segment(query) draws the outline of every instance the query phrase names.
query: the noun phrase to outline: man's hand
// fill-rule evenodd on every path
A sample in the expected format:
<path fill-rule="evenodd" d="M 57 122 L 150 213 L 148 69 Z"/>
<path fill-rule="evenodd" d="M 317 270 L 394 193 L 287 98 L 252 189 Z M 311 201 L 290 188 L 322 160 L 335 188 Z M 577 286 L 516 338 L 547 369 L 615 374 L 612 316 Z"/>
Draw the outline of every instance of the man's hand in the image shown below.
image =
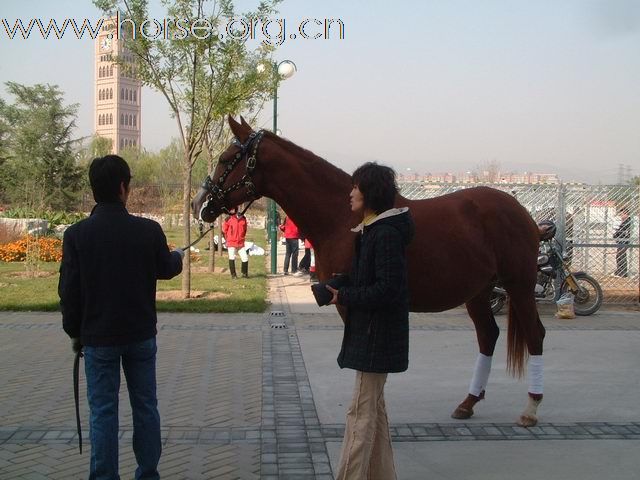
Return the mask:
<path fill-rule="evenodd" d="M 74 354 L 80 352 L 82 349 L 82 345 L 80 341 L 80 338 L 71 338 L 71 347 Z"/>
<path fill-rule="evenodd" d="M 179 253 L 182 259 L 184 258 L 185 254 L 185 253 L 181 248 L 177 248 L 173 251 Z"/>
<path fill-rule="evenodd" d="M 338 290 L 334 288 L 329 285 L 325 285 L 326 288 L 333 296 L 329 304 L 336 305 L 338 300 Z"/>

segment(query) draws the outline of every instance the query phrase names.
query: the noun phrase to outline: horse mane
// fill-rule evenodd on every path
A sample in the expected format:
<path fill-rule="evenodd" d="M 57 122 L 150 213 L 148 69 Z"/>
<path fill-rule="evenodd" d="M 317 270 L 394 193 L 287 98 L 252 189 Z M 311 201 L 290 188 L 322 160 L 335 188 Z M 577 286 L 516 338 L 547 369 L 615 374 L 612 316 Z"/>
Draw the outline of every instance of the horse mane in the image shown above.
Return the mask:
<path fill-rule="evenodd" d="M 264 135 L 278 145 L 288 151 L 300 161 L 306 164 L 319 166 L 330 169 L 330 171 L 324 172 L 328 177 L 336 178 L 344 175 L 350 179 L 350 175 L 343 170 L 321 157 L 311 151 L 300 146 L 287 139 L 265 130 Z"/>

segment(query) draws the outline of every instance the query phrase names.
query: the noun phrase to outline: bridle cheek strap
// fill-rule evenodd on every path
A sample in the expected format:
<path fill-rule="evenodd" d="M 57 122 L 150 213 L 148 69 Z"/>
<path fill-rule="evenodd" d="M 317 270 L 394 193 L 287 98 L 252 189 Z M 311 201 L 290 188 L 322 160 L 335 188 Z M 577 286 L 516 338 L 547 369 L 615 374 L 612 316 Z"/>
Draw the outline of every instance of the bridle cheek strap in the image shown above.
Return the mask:
<path fill-rule="evenodd" d="M 264 134 L 264 129 L 257 132 L 252 132 L 249 137 L 246 143 L 242 145 L 237 139 L 232 143 L 240 148 L 231 162 L 227 164 L 224 171 L 215 184 L 208 174 L 201 187 L 208 192 L 207 198 L 200 209 L 200 218 L 202 218 L 203 211 L 207 210 L 212 201 L 216 201 L 221 205 L 220 209 L 225 213 L 230 214 L 225 204 L 227 195 L 241 188 L 246 188 L 248 195 L 251 200 L 242 213 L 244 214 L 249 207 L 253 202 L 261 197 L 258 193 L 252 179 L 252 175 L 256 168 L 257 164 L 257 152 L 259 144 Z M 226 188 L 224 186 L 227 178 L 235 168 L 244 158 L 246 171 L 240 180 Z"/>

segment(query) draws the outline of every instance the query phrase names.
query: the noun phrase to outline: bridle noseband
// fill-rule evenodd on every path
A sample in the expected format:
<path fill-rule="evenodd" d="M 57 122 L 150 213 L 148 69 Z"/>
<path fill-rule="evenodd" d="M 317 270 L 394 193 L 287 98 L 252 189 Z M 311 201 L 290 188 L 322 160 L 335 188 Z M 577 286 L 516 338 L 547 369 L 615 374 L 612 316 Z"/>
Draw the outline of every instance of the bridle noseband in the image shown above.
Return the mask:
<path fill-rule="evenodd" d="M 202 187 L 207 193 L 207 198 L 203 203 L 200 210 L 200 220 L 203 212 L 209 210 L 212 215 L 214 214 L 213 207 L 214 200 L 221 205 L 220 209 L 227 214 L 231 214 L 225 205 L 227 195 L 234 191 L 243 187 L 247 189 L 250 201 L 242 213 L 243 215 L 253 202 L 261 197 L 257 192 L 252 179 L 252 175 L 256 168 L 257 162 L 257 150 L 264 133 L 264 129 L 257 132 L 252 132 L 246 142 L 243 145 L 237 138 L 231 143 L 241 149 L 235 154 L 234 159 L 226 164 L 225 169 L 216 182 L 212 180 L 210 174 L 205 178 Z M 224 186 L 225 181 L 238 164 L 245 160 L 246 173 L 237 182 L 226 188 Z"/>

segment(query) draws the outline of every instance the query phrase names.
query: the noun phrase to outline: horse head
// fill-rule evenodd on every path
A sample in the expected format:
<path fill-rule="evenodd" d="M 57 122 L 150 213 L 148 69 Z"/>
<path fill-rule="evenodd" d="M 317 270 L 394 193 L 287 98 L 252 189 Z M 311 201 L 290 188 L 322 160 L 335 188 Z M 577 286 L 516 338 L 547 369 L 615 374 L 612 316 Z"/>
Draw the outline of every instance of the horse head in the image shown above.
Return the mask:
<path fill-rule="evenodd" d="M 256 170 L 258 148 L 265 131 L 254 132 L 241 116 L 240 124 L 229 115 L 228 120 L 232 132 L 235 138 L 226 150 L 220 155 L 219 160 L 213 172 L 205 178 L 203 184 L 191 202 L 192 212 L 196 219 L 208 223 L 213 223 L 217 217 L 223 213 L 229 213 L 229 209 L 240 204 L 255 200 L 261 196 L 259 186 L 261 182 L 261 175 Z"/>

